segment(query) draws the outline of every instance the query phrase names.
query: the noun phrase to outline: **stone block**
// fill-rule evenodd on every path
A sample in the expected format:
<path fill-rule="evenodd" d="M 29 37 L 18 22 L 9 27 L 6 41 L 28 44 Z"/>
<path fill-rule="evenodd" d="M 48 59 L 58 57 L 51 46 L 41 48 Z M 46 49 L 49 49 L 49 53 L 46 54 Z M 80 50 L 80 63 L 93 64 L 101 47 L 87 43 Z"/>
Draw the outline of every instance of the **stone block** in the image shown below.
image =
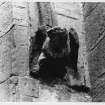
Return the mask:
<path fill-rule="evenodd" d="M 39 12 L 38 7 L 36 2 L 32 3 L 34 2 L 30 2 L 28 3 L 29 7 L 29 11 L 28 9 L 29 13 L 29 17 L 30 31 L 30 36 L 34 36 L 36 31 L 37 31 L 37 29 L 40 23 L 39 24 L 40 19 L 39 21 L 39 15 L 38 10 Z"/>
<path fill-rule="evenodd" d="M 23 25 L 27 26 L 28 22 L 27 24 L 28 19 L 27 21 L 28 17 L 28 13 L 27 15 L 28 11 L 27 13 L 27 8 L 20 8 L 22 7 L 16 8 L 18 7 L 13 6 L 13 19 L 15 19 L 15 24 L 17 19 L 17 21 L 20 20 L 20 22 L 17 22 L 18 25 L 21 21 L 21 26 L 22 25 Z"/>
<path fill-rule="evenodd" d="M 105 17 L 104 16 L 105 12 L 101 5 L 102 4 L 99 4 L 96 9 L 94 9 L 90 15 L 86 18 L 85 19 L 85 27 L 86 35 L 87 49 L 89 50 L 94 46 L 98 39 L 103 33 L 105 25 L 105 20 L 104 22 Z"/>
<path fill-rule="evenodd" d="M 39 96 L 39 82 L 36 80 L 29 77 L 19 77 L 19 87 L 20 95 L 28 97 L 38 98 Z"/>
<path fill-rule="evenodd" d="M 28 31 L 28 27 L 18 26 L 16 26 L 14 30 L 14 39 L 17 46 L 22 45 L 29 45 L 29 40 Z"/>
<path fill-rule="evenodd" d="M 32 102 L 33 101 L 33 97 L 22 95 L 20 95 L 20 98 L 19 102 Z"/>
<path fill-rule="evenodd" d="M 8 26 L 12 23 L 12 16 L 13 18 L 12 13 L 12 7 L 11 2 L 5 2 L 4 4 L 0 6 L 0 31 L 2 31 L 6 30 Z"/>
<path fill-rule="evenodd" d="M 88 55 L 88 65 L 90 77 L 91 86 L 92 90 L 91 88 L 91 94 L 94 102 L 105 101 L 103 97 L 105 96 L 105 92 L 104 94 L 105 89 L 104 89 L 105 87 L 105 83 L 104 85 L 105 79 L 105 58 L 104 60 L 105 56 L 105 52 L 104 54 L 105 46 L 104 47 L 105 43 L 105 37 L 104 39 L 105 35 L 103 34 L 105 34 L 104 30 L 105 26 L 105 3 L 86 3 L 84 6 L 84 20 L 85 24 L 86 40 Z"/>
<path fill-rule="evenodd" d="M 0 38 L 0 63 L 1 61 L 0 66 L 0 70 L 1 74 L 2 72 L 8 74 L 12 73 L 11 72 L 11 48 L 12 44 L 10 40 L 10 37 L 12 33 L 12 31 L 9 32 L 4 36 Z"/>
<path fill-rule="evenodd" d="M 9 95 L 9 89 L 7 83 L 8 82 L 3 82 L 5 83 L 0 84 L 0 102 L 8 102 L 9 101 L 9 97 L 8 99 Z"/>
<path fill-rule="evenodd" d="M 67 2 L 68 3 L 64 2 L 62 3 L 55 3 L 54 8 L 55 6 L 55 11 L 58 13 L 63 14 L 67 16 L 73 17 L 77 19 L 81 19 L 82 15 L 82 5 L 83 4 L 79 3 L 74 2 L 76 3 L 72 2 L 69 3 Z M 79 8 L 79 9 L 78 10 L 78 8 Z M 80 9 L 81 9 L 81 10 L 80 11 Z M 71 19 L 72 19 L 72 18 L 71 17 Z"/>
<path fill-rule="evenodd" d="M 29 71 L 28 66 L 28 56 L 29 58 L 28 53 L 28 47 L 26 46 L 20 46 L 16 47 L 14 50 L 13 48 L 12 59 L 12 73 L 18 75 L 22 76 L 27 74 L 28 69 Z M 11 52 L 12 52 L 12 51 L 11 50 Z"/>
<path fill-rule="evenodd" d="M 20 95 L 20 93 L 18 89 L 18 76 L 12 76 L 7 80 L 9 91 L 9 98 L 8 96 L 9 101 L 14 102 L 18 101 L 20 97 L 19 93 Z"/>
<path fill-rule="evenodd" d="M 27 7 L 27 2 L 23 1 L 17 1 L 19 2 L 15 1 L 16 2 L 12 1 L 12 5 L 18 8 L 23 8 L 23 9 Z"/>

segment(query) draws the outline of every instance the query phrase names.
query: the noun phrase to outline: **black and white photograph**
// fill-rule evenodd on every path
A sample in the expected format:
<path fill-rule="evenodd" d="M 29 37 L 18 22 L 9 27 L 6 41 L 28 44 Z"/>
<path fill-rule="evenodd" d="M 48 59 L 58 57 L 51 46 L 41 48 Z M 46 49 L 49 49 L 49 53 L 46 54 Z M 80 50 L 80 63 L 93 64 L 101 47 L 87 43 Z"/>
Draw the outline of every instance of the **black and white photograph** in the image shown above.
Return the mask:
<path fill-rule="evenodd" d="M 0 1 L 0 102 L 54 102 L 105 102 L 105 2 L 82 2 L 65 1 L 61 2 L 51 1 L 29 1 L 15 1 Z"/>

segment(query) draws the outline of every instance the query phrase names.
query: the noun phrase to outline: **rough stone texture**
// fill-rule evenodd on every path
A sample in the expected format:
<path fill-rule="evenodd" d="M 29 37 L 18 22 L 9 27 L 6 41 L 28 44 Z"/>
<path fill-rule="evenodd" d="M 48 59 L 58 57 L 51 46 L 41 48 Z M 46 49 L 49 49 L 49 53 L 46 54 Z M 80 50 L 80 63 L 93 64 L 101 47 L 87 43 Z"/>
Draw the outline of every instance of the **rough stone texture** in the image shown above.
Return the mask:
<path fill-rule="evenodd" d="M 27 77 L 20 77 L 19 80 L 19 89 L 20 97 L 20 101 L 33 101 L 33 98 L 38 98 L 39 96 L 39 82 L 34 79 Z"/>
<path fill-rule="evenodd" d="M 36 31 L 37 31 L 37 29 L 40 23 L 38 22 L 40 21 L 39 18 L 39 13 L 38 6 L 36 2 L 35 3 L 31 2 L 29 2 L 28 5 L 28 11 L 29 23 L 29 27 L 30 25 L 29 30 L 29 36 L 34 36 Z"/>
<path fill-rule="evenodd" d="M 29 16 L 28 12 L 29 8 L 28 7 L 28 3 L 24 2 L 0 2 L 0 41 L 0 80 L 0 93 L 1 91 L 0 97 L 0 101 L 21 101 L 30 100 L 30 97 L 32 96 L 26 96 L 26 98 L 24 98 L 25 97 L 24 93 L 23 95 L 20 94 L 20 92 L 23 88 L 20 84 L 25 82 L 25 81 L 30 84 L 33 84 L 33 85 L 29 87 L 26 86 L 26 90 L 23 90 L 27 92 L 30 89 L 28 88 L 34 87 L 34 84 L 34 83 L 30 82 L 34 80 L 29 79 L 30 81 L 23 79 L 21 79 L 22 77 L 25 78 L 26 74 L 27 76 L 29 71 L 28 67 L 29 47 L 29 40 L 30 36 L 29 31 Z M 31 89 L 30 91 L 32 91 Z M 24 97 L 22 98 L 22 96 Z"/>
<path fill-rule="evenodd" d="M 9 29 L 12 24 L 11 22 L 12 20 L 12 8 L 11 3 L 7 2 L 3 3 L 1 3 L 0 8 L 0 37 L 1 35 L 0 40 L 0 101 L 6 101 L 10 99 L 8 99 L 9 95 L 9 91 L 8 93 L 9 89 L 7 88 L 9 88 L 6 79 L 7 81 L 9 77 L 11 72 L 11 64 L 12 66 L 11 61 L 11 55 L 10 51 L 11 47 L 10 48 L 11 44 L 10 40 L 10 36 L 12 33 L 12 31 L 10 31 L 8 32 Z M 8 34 L 5 34 L 6 33 Z"/>
<path fill-rule="evenodd" d="M 84 22 L 86 23 L 84 23 L 86 35 L 87 51 L 88 52 L 87 56 L 88 60 L 88 65 L 90 74 L 90 78 L 92 89 L 90 90 L 92 90 L 91 94 L 93 98 L 93 101 L 105 101 L 104 95 L 105 96 L 104 90 L 105 86 L 105 58 L 104 60 L 105 56 L 105 45 L 104 47 L 105 43 L 105 29 L 104 31 L 105 27 L 105 3 L 85 3 L 83 8 L 84 14 Z"/>
<path fill-rule="evenodd" d="M 18 83 L 18 76 L 14 76 L 10 78 L 7 80 L 7 81 L 9 88 L 9 92 L 8 90 L 9 96 L 8 100 L 12 102 L 18 101 L 19 100 L 19 96 Z"/>
<path fill-rule="evenodd" d="M 26 75 L 26 74 L 28 70 L 28 50 L 27 46 L 18 46 L 20 47 L 15 47 L 17 48 L 13 49 L 17 51 L 14 51 L 14 55 L 12 52 L 13 55 L 12 56 L 12 73 L 18 75 L 22 76 Z"/>
<path fill-rule="evenodd" d="M 29 72 L 29 47 L 30 43 L 29 41 L 31 34 L 33 35 L 35 31 L 35 28 L 37 29 L 37 26 L 35 27 L 35 24 L 38 24 L 38 20 L 36 23 L 35 20 L 35 19 L 39 17 L 36 15 L 31 15 L 34 14 L 35 10 L 34 10 L 35 8 L 30 6 L 33 5 L 33 6 L 37 3 L 17 2 L 12 2 L 13 10 L 13 22 L 15 25 L 13 37 L 13 40 L 15 45 L 11 50 L 12 57 L 11 55 L 12 61 L 12 73 L 13 75 L 10 79 L 10 81 L 12 81 L 11 85 L 9 82 L 10 91 L 11 95 L 10 101 L 32 101 L 33 97 L 37 97 L 38 92 L 38 91 L 37 87 L 34 86 L 39 84 L 34 82 L 36 81 L 32 79 L 28 76 Z M 17 79 L 17 83 L 15 83 L 16 81 L 16 77 Z M 33 11 L 30 10 L 34 9 L 33 10 Z M 33 23 L 34 25 L 32 25 Z M 36 90 L 37 92 L 35 92 Z M 37 9 L 36 10 L 37 12 Z M 32 26 L 34 27 L 31 27 Z"/>
<path fill-rule="evenodd" d="M 12 6 L 10 2 L 6 2 L 0 5 L 0 33 L 2 30 L 2 32 L 7 29 L 10 24 L 11 24 L 12 20 Z"/>
<path fill-rule="evenodd" d="M 54 16 L 53 17 L 53 12 L 51 8 L 50 2 L 43 2 L 45 3 L 41 2 L 36 3 L 38 4 L 39 12 L 40 25 L 44 25 L 45 24 L 46 25 L 47 24 L 51 26 L 56 26 L 57 24 L 57 22 Z"/>
<path fill-rule="evenodd" d="M 35 80 L 29 77 L 29 63 L 28 65 L 29 57 L 29 52 L 30 40 L 30 36 L 34 36 L 35 34 L 34 32 L 36 31 L 39 24 L 42 24 L 41 21 L 43 21 L 43 24 L 46 23 L 51 25 L 53 24 L 52 17 L 53 17 L 52 14 L 51 10 L 50 3 L 40 3 L 40 11 L 42 11 L 40 15 L 46 15 L 39 22 L 39 12 L 38 3 L 34 2 L 0 2 L 0 50 L 0 78 L 0 93 L 1 91 L 0 97 L 0 101 L 33 101 L 33 98 L 37 98 L 38 96 L 38 83 L 35 82 Z M 44 8 L 44 12 L 43 10 Z"/>
<path fill-rule="evenodd" d="M 26 75 L 27 71 L 29 70 L 28 67 L 28 51 L 29 43 L 28 28 L 28 15 L 27 8 L 27 4 L 25 1 L 24 3 L 20 2 L 22 3 L 18 2 L 20 3 L 16 2 L 17 3 L 12 2 L 13 10 L 13 22 L 15 25 L 14 31 L 13 38 L 15 45 L 13 49 L 11 49 L 12 55 L 12 71 L 14 74 L 21 75 L 21 76 Z"/>
<path fill-rule="evenodd" d="M 91 97 L 90 96 L 86 94 L 81 92 L 82 93 L 75 92 L 77 91 L 72 91 L 71 89 L 64 85 L 59 85 L 61 84 L 56 85 L 53 87 L 48 86 L 44 85 L 43 85 L 39 83 L 39 97 L 37 99 L 33 99 L 34 102 L 91 102 Z"/>
<path fill-rule="evenodd" d="M 0 102 L 4 102 L 9 101 L 9 97 L 8 99 L 9 95 L 9 89 L 7 83 L 7 82 L 0 84 Z"/>

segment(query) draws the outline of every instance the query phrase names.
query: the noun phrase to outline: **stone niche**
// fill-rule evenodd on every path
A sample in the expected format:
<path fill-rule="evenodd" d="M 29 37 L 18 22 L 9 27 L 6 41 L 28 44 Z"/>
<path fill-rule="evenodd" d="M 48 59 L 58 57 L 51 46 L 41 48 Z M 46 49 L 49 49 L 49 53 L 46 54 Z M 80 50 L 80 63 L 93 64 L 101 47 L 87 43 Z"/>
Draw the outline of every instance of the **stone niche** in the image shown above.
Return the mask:
<path fill-rule="evenodd" d="M 36 101 L 39 96 L 39 82 L 29 76 L 29 55 L 30 37 L 35 35 L 35 33 L 34 33 L 37 29 L 39 25 L 46 24 L 53 26 L 57 25 L 67 27 L 69 22 L 78 32 L 79 33 L 80 45 L 79 58 L 79 62 L 78 64 L 80 69 L 81 79 L 81 83 L 90 86 L 89 81 L 88 69 L 86 55 L 85 33 L 83 27 L 83 18 L 82 7 L 81 3 L 59 3 L 59 9 L 57 9 L 57 4 L 53 4 L 46 2 L 45 3 L 41 2 L 9 2 L 5 1 L 7 2 L 0 2 L 0 50 L 0 83 L 0 101 Z M 91 44 L 96 46 L 95 50 L 93 45 L 93 49 L 91 52 L 96 52 L 94 53 L 89 53 L 88 62 L 92 62 L 90 63 L 89 64 L 89 68 L 91 80 L 91 83 L 94 89 L 93 94 L 94 94 L 98 93 L 97 89 L 98 87 L 101 92 L 100 91 L 98 95 L 92 95 L 95 96 L 100 97 L 99 94 L 103 97 L 102 93 L 104 92 L 102 86 L 104 86 L 104 44 L 103 46 L 104 40 L 104 32 L 102 31 L 104 26 L 104 4 L 98 4 L 96 9 L 90 13 L 92 6 L 89 7 L 90 4 L 86 5 L 84 5 L 84 11 L 83 11 L 86 15 L 84 18 L 85 25 L 86 29 L 86 38 L 91 38 L 86 40 L 86 42 L 90 45 L 86 48 L 90 48 Z M 92 22 L 97 25 L 100 25 L 100 28 L 94 28 Z M 90 14 L 87 18 L 87 16 L 88 11 Z M 100 34 L 95 33 L 97 30 Z M 98 19 L 97 23 L 94 21 Z M 97 67 L 93 65 L 96 63 Z M 90 52 L 91 48 L 87 51 Z M 51 4 L 52 8 L 51 10 L 50 4 Z M 99 53 L 99 50 L 96 49 L 101 49 Z M 65 7 L 66 8 L 61 8 L 61 7 Z M 69 7 L 69 11 L 68 13 L 68 9 Z M 62 10 L 60 11 L 56 11 L 58 10 Z M 62 19 L 62 23 L 61 21 L 60 19 Z M 88 18 L 91 17 L 93 18 Z M 97 47 L 100 46 L 102 47 Z"/>

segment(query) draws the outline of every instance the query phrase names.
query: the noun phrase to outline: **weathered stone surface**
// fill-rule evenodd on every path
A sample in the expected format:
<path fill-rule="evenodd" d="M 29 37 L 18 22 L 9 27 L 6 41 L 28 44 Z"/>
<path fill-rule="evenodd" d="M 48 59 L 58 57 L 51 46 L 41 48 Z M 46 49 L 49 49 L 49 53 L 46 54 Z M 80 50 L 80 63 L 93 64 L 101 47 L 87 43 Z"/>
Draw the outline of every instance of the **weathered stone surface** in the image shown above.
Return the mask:
<path fill-rule="evenodd" d="M 91 85 L 92 89 L 91 90 L 91 94 L 93 98 L 93 101 L 105 101 L 103 97 L 105 96 L 105 92 L 104 94 L 105 88 L 104 90 L 105 86 L 105 83 L 104 85 L 105 79 L 105 74 L 104 76 L 105 70 L 105 53 L 104 53 L 105 48 L 104 44 L 105 46 L 105 34 L 104 30 L 105 26 L 105 3 L 86 3 L 84 6 L 84 22 L 85 22 L 84 26 L 85 24 L 86 39 L 88 55 L 88 63 Z"/>
<path fill-rule="evenodd" d="M 98 4 L 100 3 L 98 2 L 99 3 L 94 2 L 96 3 L 89 2 L 88 3 L 84 3 L 83 6 L 84 11 L 85 9 L 84 13 L 84 17 L 87 17 L 91 15 L 94 10 L 95 9 L 96 9 Z"/>
<path fill-rule="evenodd" d="M 29 32 L 28 28 L 29 30 L 28 25 L 29 27 L 28 22 L 28 6 L 26 2 L 12 2 L 13 10 L 13 22 L 15 25 L 13 33 L 12 40 L 14 42 L 14 46 L 11 50 L 12 66 L 12 73 L 16 75 L 22 76 L 27 75 L 27 71 L 29 70 L 28 67 L 28 58 L 29 54 L 28 51 L 29 53 L 28 47 L 29 49 L 29 34 L 28 30 Z"/>
<path fill-rule="evenodd" d="M 8 97 L 9 101 L 14 102 L 19 100 L 19 96 L 18 83 L 18 76 L 13 76 L 9 78 L 7 82 L 8 82 L 9 89 L 8 93 L 9 91 L 9 99 Z"/>
<path fill-rule="evenodd" d="M 95 80 L 94 87 L 92 87 L 93 92 L 92 90 L 91 93 L 93 96 L 93 101 L 96 102 L 104 102 L 105 100 L 104 96 L 105 98 L 105 86 L 104 88 L 105 83 L 105 79 L 103 78 L 98 78 L 98 80 L 96 82 Z"/>
<path fill-rule="evenodd" d="M 53 13 L 51 7 L 50 2 L 44 2 L 46 3 L 41 2 L 39 3 L 38 1 L 37 5 L 38 4 L 39 13 L 40 25 L 42 25 L 47 24 L 51 26 L 55 26 L 58 24 L 54 22 L 55 20 L 55 16 L 54 18 Z M 56 22 L 57 22 L 57 21 L 56 20 Z"/>
<path fill-rule="evenodd" d="M 0 31 L 3 31 L 7 29 L 8 27 L 12 22 L 12 7 L 11 2 L 7 2 L 3 3 L 0 7 Z"/>
<path fill-rule="evenodd" d="M 39 18 L 39 12 L 37 2 L 32 3 L 34 2 L 29 2 L 28 5 L 28 12 L 29 20 L 30 32 L 29 31 L 30 35 L 30 36 L 34 36 L 36 31 L 37 31 L 37 29 L 40 23 L 38 22 L 40 21 Z"/>
<path fill-rule="evenodd" d="M 9 32 L 4 36 L 0 38 L 0 75 L 1 79 L 0 77 L 0 82 L 2 82 L 6 80 L 10 75 L 12 71 L 11 66 L 12 66 L 11 59 L 11 46 L 12 48 L 11 35 L 14 33 L 11 31 Z"/>
<path fill-rule="evenodd" d="M 29 42 L 28 31 L 27 29 L 29 28 L 22 26 L 15 26 L 14 33 L 14 39 L 17 46 L 23 45 L 27 44 L 27 46 Z"/>
<path fill-rule="evenodd" d="M 104 15 L 105 13 L 104 8 L 104 4 L 102 7 L 102 4 L 98 4 L 97 6 L 88 17 L 85 18 L 86 21 L 85 22 L 86 26 L 85 24 L 85 28 L 87 35 L 86 36 L 87 46 L 87 50 L 89 50 L 90 51 L 96 43 L 98 39 L 98 37 L 99 39 L 102 34 L 103 34 L 104 30 L 105 24 L 104 18 L 105 19 Z M 93 7 L 95 5 L 94 3 Z"/>
<path fill-rule="evenodd" d="M 12 3 L 13 7 L 22 8 L 26 8 L 27 6 L 27 2 L 23 1 L 14 1 L 16 2 L 12 1 Z"/>
<path fill-rule="evenodd" d="M 30 97 L 29 99 L 32 98 L 37 98 L 39 95 L 39 82 L 37 80 L 27 77 L 19 77 L 19 89 L 20 97 L 20 101 L 26 101 L 27 98 Z M 22 97 L 22 98 L 21 99 L 21 97 Z"/>
<path fill-rule="evenodd" d="M 11 36 L 13 33 L 12 28 L 10 31 L 10 29 L 12 26 L 12 7 L 11 2 L 2 2 L 0 6 L 0 101 L 9 101 L 9 89 L 7 81 L 9 78 L 12 71 L 11 70 L 11 49 L 12 45 L 11 40 Z"/>
<path fill-rule="evenodd" d="M 7 83 L 7 82 L 0 84 L 0 102 L 5 102 L 9 101 L 9 97 L 8 99 L 9 95 L 9 89 Z"/>
<path fill-rule="evenodd" d="M 18 3 L 14 5 L 13 3 L 13 22 L 18 25 L 22 25 L 25 26 L 23 27 L 28 26 L 28 16 L 27 7 L 26 9 L 27 6 L 25 2 L 23 3 L 25 3 L 24 6 L 21 6 L 20 4 L 20 7 Z M 26 7 L 24 7 L 25 5 Z"/>
<path fill-rule="evenodd" d="M 23 76 L 26 75 L 27 71 L 29 70 L 28 67 L 28 47 L 26 46 L 19 46 L 15 48 L 15 51 L 13 51 L 12 56 L 12 73 L 13 73 L 17 75 Z"/>
<path fill-rule="evenodd" d="M 21 94 L 19 102 L 32 102 L 33 101 L 33 97 L 22 95 Z"/>
<path fill-rule="evenodd" d="M 10 2 L 7 2 L 3 3 L 0 7 L 0 24 L 1 22 L 0 27 L 0 36 L 2 36 L 0 39 L 0 71 L 1 77 L 0 82 L 4 81 L 8 78 L 10 73 L 11 73 L 11 52 L 10 54 L 11 44 L 12 46 L 10 39 L 11 39 L 10 37 L 12 33 L 12 31 L 11 31 L 6 34 L 7 31 L 9 30 L 11 22 L 12 22 L 12 7 Z"/>
<path fill-rule="evenodd" d="M 10 74 L 5 72 L 0 72 L 0 83 L 2 83 L 9 79 Z"/>
<path fill-rule="evenodd" d="M 58 13 L 63 14 L 66 16 L 71 17 L 71 19 L 79 20 L 81 18 L 82 14 L 82 10 L 79 10 L 83 8 L 81 8 L 81 3 L 72 2 L 68 3 L 65 2 L 61 3 L 57 2 L 59 3 L 55 3 L 55 6 L 54 6 L 56 10 L 57 13 L 60 14 Z M 78 8 L 79 8 L 80 9 L 78 9 Z"/>
<path fill-rule="evenodd" d="M 29 41 L 27 41 L 29 37 L 28 38 L 27 25 L 27 20 L 28 16 L 27 15 L 27 11 L 26 7 L 24 8 L 23 6 L 23 9 L 21 4 L 20 7 L 18 2 L 17 5 L 12 5 L 12 2 L 3 2 L 0 6 L 0 37 L 1 35 L 0 42 L 0 78 L 0 101 L 18 101 L 19 97 L 19 93 L 17 83 L 15 83 L 16 81 L 16 77 L 10 77 L 14 75 L 14 76 L 18 75 L 21 76 L 26 75 L 26 74 L 28 70 L 28 46 Z M 23 25 L 21 26 L 16 26 L 18 25 Z M 17 21 L 18 19 L 19 21 L 19 22 Z M 15 25 L 12 24 L 16 23 L 15 24 Z M 24 2 L 23 4 L 25 5 Z M 20 21 L 21 20 L 23 21 Z"/>
<path fill-rule="evenodd" d="M 53 86 L 55 87 L 46 86 L 48 85 L 39 84 L 39 96 L 36 100 L 34 97 L 33 101 L 36 102 L 91 102 L 91 97 L 87 94 L 80 92 L 82 93 L 78 92 L 80 93 L 74 91 L 73 93 L 71 90 L 71 89 L 64 85 L 60 85 L 60 84 Z"/>

